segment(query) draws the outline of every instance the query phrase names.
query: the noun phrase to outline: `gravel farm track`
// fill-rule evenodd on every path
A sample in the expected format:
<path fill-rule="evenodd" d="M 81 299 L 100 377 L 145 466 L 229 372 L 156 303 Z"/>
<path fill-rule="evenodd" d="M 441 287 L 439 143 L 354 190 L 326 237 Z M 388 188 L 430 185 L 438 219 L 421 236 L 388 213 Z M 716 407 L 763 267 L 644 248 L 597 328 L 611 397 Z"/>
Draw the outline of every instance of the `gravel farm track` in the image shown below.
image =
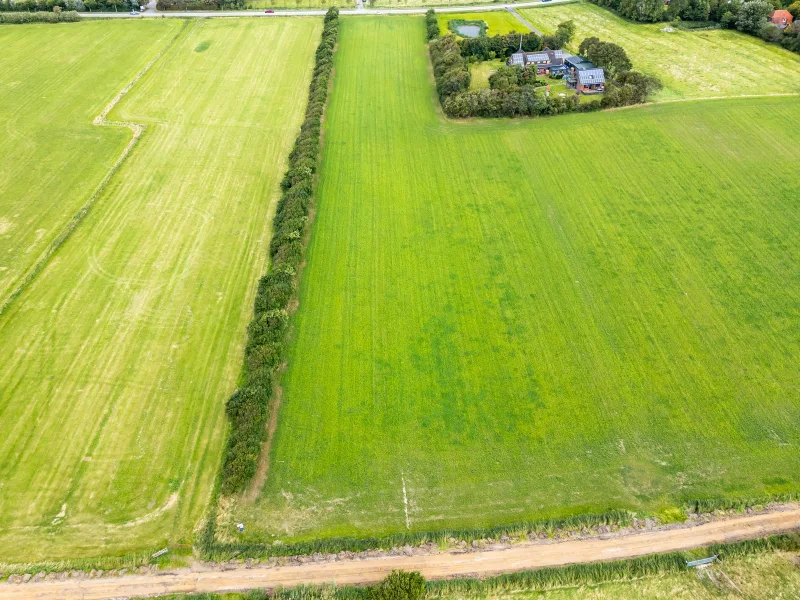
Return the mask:
<path fill-rule="evenodd" d="M 449 552 L 429 555 L 396 555 L 354 560 L 340 560 L 329 562 L 313 562 L 288 566 L 257 566 L 250 568 L 210 568 L 206 566 L 169 570 L 155 574 L 93 579 L 71 579 L 22 584 L 0 584 L 0 600 L 88 600 L 150 596 L 174 593 L 240 591 L 256 588 L 292 587 L 301 584 L 369 584 L 380 580 L 393 569 L 415 570 L 432 579 L 472 576 L 486 576 L 500 573 L 571 564 L 632 558 L 648 554 L 687 550 L 710 544 L 740 541 L 800 529 L 800 505 L 792 504 L 774 512 L 723 519 L 696 526 L 672 527 L 620 536 L 612 534 L 588 539 L 524 544 L 464 553 Z"/>

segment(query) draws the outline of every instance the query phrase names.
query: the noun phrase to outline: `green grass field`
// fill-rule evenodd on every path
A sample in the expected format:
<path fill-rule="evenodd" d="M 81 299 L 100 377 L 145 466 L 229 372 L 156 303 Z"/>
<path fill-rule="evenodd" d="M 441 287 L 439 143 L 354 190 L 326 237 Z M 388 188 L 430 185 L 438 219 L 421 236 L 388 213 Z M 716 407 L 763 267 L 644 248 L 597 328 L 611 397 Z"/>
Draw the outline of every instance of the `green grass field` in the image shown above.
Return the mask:
<path fill-rule="evenodd" d="M 109 119 L 145 123 L 148 130 L 87 217 L 40 275 L 0 318 L 0 422 L 0 562 L 103 555 L 185 540 L 204 512 L 218 467 L 226 428 L 223 404 L 236 385 L 257 276 L 264 270 L 273 206 L 287 155 L 300 125 L 321 19 L 241 20 L 192 20 L 176 42 L 112 112 Z M 11 26 L 1 34 L 22 36 L 28 54 L 0 57 L 0 72 L 30 60 L 29 70 L 85 44 L 92 49 L 125 29 L 129 44 L 152 50 L 156 41 L 176 31 L 174 24 L 148 23 L 91 23 L 62 27 L 47 27 Z M 70 127 L 102 139 L 104 152 L 75 156 L 77 170 L 91 158 L 107 166 L 131 132 L 91 126 L 91 118 L 114 93 L 112 86 L 94 87 L 104 67 L 120 90 L 126 78 L 108 63 L 96 65 L 86 56 L 97 76 L 78 81 L 70 100 Z M 26 160 L 42 173 L 61 173 L 72 133 L 56 130 L 50 144 L 61 149 L 49 156 L 25 149 Z M 56 102 L 66 84 L 58 78 L 4 102 L 35 105 L 44 94 L 42 109 L 57 120 Z M 48 202 L 60 185 L 56 177 L 27 194 L 27 202 Z M 103 169 L 85 165 L 96 180 Z"/>
<path fill-rule="evenodd" d="M 483 526 L 619 507 L 657 511 L 700 495 L 740 496 L 799 489 L 798 429 L 800 258 L 798 219 L 800 132 L 786 125 L 800 109 L 800 98 L 677 103 L 547 119 L 446 122 L 439 117 L 427 60 L 422 18 L 343 19 L 327 125 L 317 207 L 267 481 L 258 501 L 223 507 L 224 537 L 234 538 L 233 521 L 246 522 L 245 539 L 292 541 L 320 537 Z"/>
<path fill-rule="evenodd" d="M 507 34 L 511 32 L 528 32 L 530 29 L 510 13 L 506 11 L 495 11 L 491 12 L 469 13 L 439 13 L 438 18 L 441 36 L 451 33 L 448 28 L 449 21 L 462 19 L 465 20 L 480 20 L 485 21 L 488 27 L 487 36 Z"/>
<path fill-rule="evenodd" d="M 636 70 L 660 77 L 665 89 L 655 99 L 662 100 L 800 93 L 800 56 L 755 38 L 732 30 L 688 31 L 677 31 L 669 33 L 660 30 L 668 24 L 638 24 L 625 21 L 607 10 L 587 3 L 575 4 L 551 5 L 546 8 L 520 9 L 520 14 L 545 33 L 553 33 L 560 22 L 572 19 L 578 27 L 571 48 L 574 52 L 584 38 L 592 36 L 621 45 L 627 52 Z"/>
<path fill-rule="evenodd" d="M 179 30 L 179 23 L 150 21 L 133 27 L 121 22 L 95 23 L 54 27 L 39 25 L 0 28 L 0 47 L 4 48 L 0 61 L 0 153 L 0 263 L 0 307 L 65 224 L 87 201 L 130 139 L 130 131 L 123 128 L 97 128 L 91 121 L 103 108 L 167 42 Z M 137 48 L 137 52 L 119 52 L 119 48 Z"/>

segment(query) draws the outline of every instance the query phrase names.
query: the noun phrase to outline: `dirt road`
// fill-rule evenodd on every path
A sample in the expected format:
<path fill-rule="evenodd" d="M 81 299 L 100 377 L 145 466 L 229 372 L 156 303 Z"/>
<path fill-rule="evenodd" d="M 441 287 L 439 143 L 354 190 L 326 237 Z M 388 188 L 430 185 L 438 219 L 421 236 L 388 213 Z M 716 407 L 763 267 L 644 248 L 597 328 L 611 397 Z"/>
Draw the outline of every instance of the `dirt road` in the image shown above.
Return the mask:
<path fill-rule="evenodd" d="M 228 591 L 331 582 L 342 584 L 360 584 L 378 581 L 393 569 L 418 570 L 428 578 L 442 578 L 471 575 L 485 575 L 576 563 L 630 558 L 647 554 L 683 550 L 718 542 L 729 542 L 800 529 L 800 506 L 792 505 L 779 512 L 720 520 L 698 526 L 650 531 L 619 537 L 605 536 L 592 539 L 518 545 L 509 548 L 460 554 L 450 553 L 420 556 L 396 556 L 279 567 L 258 566 L 250 569 L 218 570 L 202 570 L 182 569 L 151 575 L 16 584 L 0 583 L 0 600 L 40 600 L 73 599 L 90 600 L 188 592 Z"/>

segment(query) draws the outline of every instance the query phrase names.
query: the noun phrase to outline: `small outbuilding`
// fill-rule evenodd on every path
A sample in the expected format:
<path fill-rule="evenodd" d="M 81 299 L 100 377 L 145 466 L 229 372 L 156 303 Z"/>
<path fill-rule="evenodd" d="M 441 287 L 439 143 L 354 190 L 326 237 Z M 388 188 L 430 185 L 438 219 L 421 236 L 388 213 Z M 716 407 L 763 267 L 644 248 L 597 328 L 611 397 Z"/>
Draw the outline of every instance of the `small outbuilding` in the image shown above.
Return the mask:
<path fill-rule="evenodd" d="M 790 25 L 791 25 L 794 19 L 793 15 L 787 10 L 774 10 L 770 15 L 770 22 L 782 30 L 786 29 Z"/>

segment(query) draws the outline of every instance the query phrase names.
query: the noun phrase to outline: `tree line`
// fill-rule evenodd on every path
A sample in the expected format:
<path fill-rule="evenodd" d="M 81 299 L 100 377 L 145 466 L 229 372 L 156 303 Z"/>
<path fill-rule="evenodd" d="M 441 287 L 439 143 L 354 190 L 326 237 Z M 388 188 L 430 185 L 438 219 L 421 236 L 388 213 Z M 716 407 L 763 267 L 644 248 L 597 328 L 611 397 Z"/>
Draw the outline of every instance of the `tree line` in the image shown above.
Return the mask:
<path fill-rule="evenodd" d="M 79 14 L 75 11 L 65 11 L 58 10 L 49 12 L 0 12 L 0 24 L 13 24 L 44 23 L 75 22 L 80 20 Z"/>
<path fill-rule="evenodd" d="M 701 26 L 733 29 L 759 37 L 768 42 L 779 44 L 792 51 L 800 53 L 800 24 L 796 21 L 783 31 L 769 21 L 769 15 L 773 10 L 787 9 L 796 19 L 800 19 L 800 0 L 670 0 L 669 5 L 665 5 L 664 0 L 588 0 L 594 4 L 611 9 L 623 17 L 638 22 L 678 21 L 678 26 L 687 27 L 682 22 L 688 22 Z"/>
<path fill-rule="evenodd" d="M 139 0 L 0 0 L 0 12 L 28 12 L 33 13 L 37 12 L 64 13 L 94 11 L 122 11 L 126 12 L 132 9 L 139 10 Z M 74 17 L 61 17 L 57 18 L 40 18 L 36 21 L 24 21 L 27 22 L 60 22 L 74 20 Z"/>
<path fill-rule="evenodd" d="M 282 193 L 273 222 L 273 233 L 269 249 L 270 269 L 259 281 L 254 304 L 254 314 L 248 328 L 242 384 L 227 401 L 226 411 L 231 427 L 222 467 L 221 492 L 227 494 L 242 491 L 255 473 L 268 418 L 268 403 L 273 391 L 276 370 L 284 358 L 285 337 L 289 320 L 289 304 L 296 294 L 297 275 L 305 252 L 304 237 L 313 190 L 313 180 L 319 160 L 321 123 L 333 64 L 333 56 L 338 34 L 338 8 L 330 8 L 325 16 L 322 37 L 315 55 L 315 62 L 304 120 L 293 148 L 289 155 L 288 168 L 281 183 Z"/>

